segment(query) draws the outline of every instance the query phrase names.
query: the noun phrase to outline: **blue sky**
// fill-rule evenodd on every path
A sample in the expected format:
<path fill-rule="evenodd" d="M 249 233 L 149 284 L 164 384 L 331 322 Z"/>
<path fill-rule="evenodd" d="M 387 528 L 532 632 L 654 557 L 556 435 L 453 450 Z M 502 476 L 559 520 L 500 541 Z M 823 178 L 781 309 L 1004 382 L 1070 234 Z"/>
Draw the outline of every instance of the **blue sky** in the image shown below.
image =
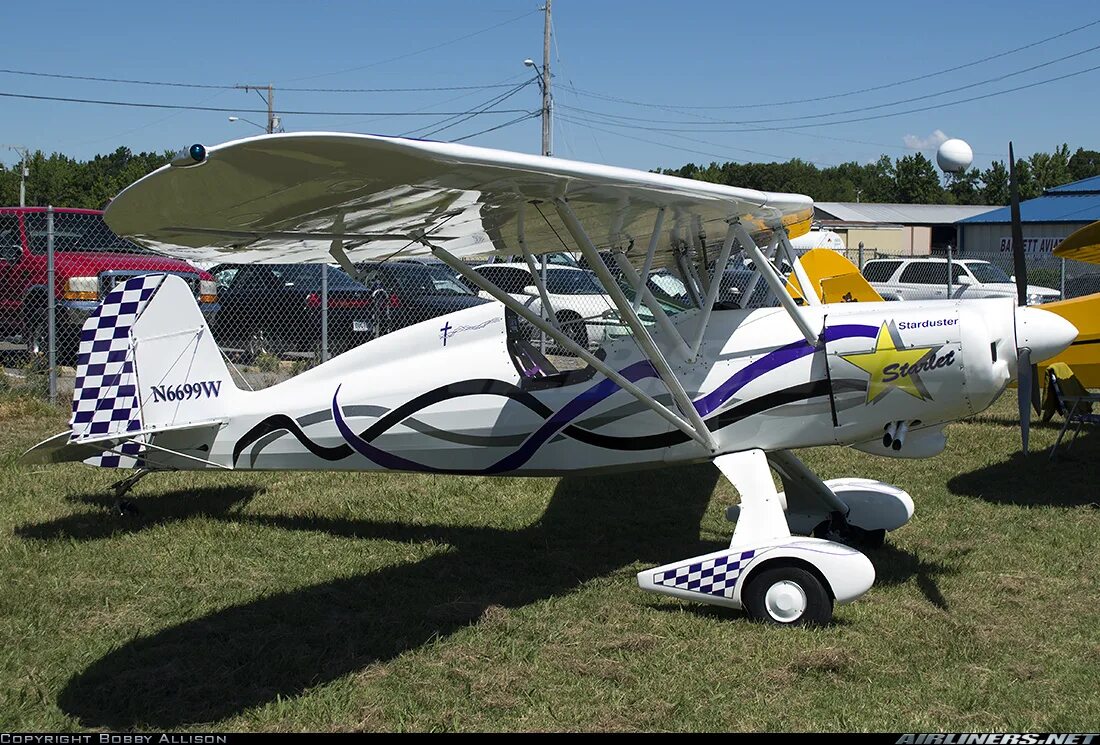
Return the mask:
<path fill-rule="evenodd" d="M 978 167 L 1003 156 L 1010 138 L 1021 155 L 1062 143 L 1100 150 L 1100 70 L 1006 95 L 926 111 L 869 120 L 865 117 L 968 98 L 1100 66 L 1100 49 L 1003 80 L 897 106 L 871 107 L 969 85 L 1100 46 L 1100 24 L 978 65 L 903 85 L 894 83 L 995 55 L 1100 19 L 1096 2 L 809 2 L 760 3 L 648 0 L 554 0 L 555 155 L 645 169 L 719 160 L 784 160 L 795 156 L 824 165 L 907 154 L 907 143 L 933 155 L 937 132 L 970 141 Z M 316 93 L 279 90 L 292 87 L 414 88 L 521 83 L 530 76 L 521 60 L 542 57 L 542 14 L 533 0 L 304 2 L 236 0 L 193 0 L 186 5 L 151 0 L 98 2 L 17 3 L 6 10 L 0 69 L 204 84 L 274 84 L 279 111 L 458 112 L 477 107 L 508 88 L 400 93 Z M 246 122 L 229 123 L 230 112 L 170 111 L 0 98 L 0 141 L 84 158 L 125 145 L 136 151 L 175 148 L 194 142 L 214 144 L 260 131 Z M 0 93 L 223 107 L 262 124 L 262 99 L 252 92 L 75 81 L 0 73 Z M 286 131 L 329 130 L 400 134 L 445 119 L 439 113 L 412 117 L 283 114 Z M 539 121 L 532 119 L 467 140 L 471 144 L 537 153 L 540 141 Z M 510 113 L 476 117 L 435 135 L 439 140 L 461 137 L 523 115 Z M 540 94 L 533 83 L 499 105 L 500 109 L 538 110 Z M 881 90 L 784 106 L 755 105 L 826 96 L 882 85 Z M 742 121 L 784 118 L 783 122 L 707 125 L 710 120 Z M 819 116 L 851 108 L 862 110 L 830 118 Z M 4 149 L 0 161 L 13 164 L 16 154 Z M 767 131 L 699 131 L 763 128 Z M 861 119 L 829 126 L 835 119 Z"/>

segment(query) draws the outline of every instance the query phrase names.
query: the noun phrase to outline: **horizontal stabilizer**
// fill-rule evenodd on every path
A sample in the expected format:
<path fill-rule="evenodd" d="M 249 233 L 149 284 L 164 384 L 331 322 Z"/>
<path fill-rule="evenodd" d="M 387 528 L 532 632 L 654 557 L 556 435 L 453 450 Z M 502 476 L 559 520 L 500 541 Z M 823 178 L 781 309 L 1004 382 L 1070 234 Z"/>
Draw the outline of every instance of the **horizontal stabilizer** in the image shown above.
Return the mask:
<path fill-rule="evenodd" d="M 36 465 L 83 461 L 89 458 L 98 457 L 102 452 L 101 447 L 84 444 L 70 443 L 70 432 L 66 431 L 53 436 L 39 443 L 23 453 L 20 459 L 21 464 Z"/>

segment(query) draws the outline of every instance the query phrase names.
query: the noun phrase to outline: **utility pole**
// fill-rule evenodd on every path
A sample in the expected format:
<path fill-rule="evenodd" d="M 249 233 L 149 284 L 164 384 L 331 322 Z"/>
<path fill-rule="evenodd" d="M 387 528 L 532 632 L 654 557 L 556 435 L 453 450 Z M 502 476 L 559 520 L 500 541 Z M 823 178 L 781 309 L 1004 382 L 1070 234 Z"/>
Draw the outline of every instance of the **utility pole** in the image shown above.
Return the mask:
<path fill-rule="evenodd" d="M 551 34 L 551 8 L 552 0 L 545 0 L 544 41 L 542 76 L 542 145 L 543 155 L 548 156 L 552 155 L 552 108 L 551 85 L 550 56 Z"/>
<path fill-rule="evenodd" d="M 20 196 L 19 207 L 25 207 L 26 182 L 26 178 L 29 174 L 28 165 L 29 152 L 27 148 L 19 145 L 8 145 L 8 148 L 20 154 L 21 158 L 20 163 Z"/>
<path fill-rule="evenodd" d="M 274 112 L 274 86 L 270 84 L 265 86 L 245 85 L 236 85 L 235 88 L 247 91 L 251 90 L 257 92 L 267 105 L 267 126 L 266 130 L 268 134 L 274 133 L 280 129 L 279 117 Z M 266 96 L 261 92 L 266 90 Z"/>

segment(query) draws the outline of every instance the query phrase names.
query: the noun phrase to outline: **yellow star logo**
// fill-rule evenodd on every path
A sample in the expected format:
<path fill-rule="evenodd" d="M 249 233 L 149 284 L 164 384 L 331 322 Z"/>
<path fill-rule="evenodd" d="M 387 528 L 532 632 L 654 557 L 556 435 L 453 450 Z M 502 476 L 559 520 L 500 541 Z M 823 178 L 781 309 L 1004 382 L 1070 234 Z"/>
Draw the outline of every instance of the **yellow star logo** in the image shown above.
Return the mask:
<path fill-rule="evenodd" d="M 938 347 L 923 347 L 901 348 L 901 343 L 884 321 L 877 335 L 874 349 L 870 351 L 840 355 L 843 359 L 870 374 L 866 403 L 874 403 L 892 389 L 901 390 L 921 400 L 930 399 L 931 397 L 920 378 L 917 370 L 911 370 L 922 360 L 935 351 Z"/>

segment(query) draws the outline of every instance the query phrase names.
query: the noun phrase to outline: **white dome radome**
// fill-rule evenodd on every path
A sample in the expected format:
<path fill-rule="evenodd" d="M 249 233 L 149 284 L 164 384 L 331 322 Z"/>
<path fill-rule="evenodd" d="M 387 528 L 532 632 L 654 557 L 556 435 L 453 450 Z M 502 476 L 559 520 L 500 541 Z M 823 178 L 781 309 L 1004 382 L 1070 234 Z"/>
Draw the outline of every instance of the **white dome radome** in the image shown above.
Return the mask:
<path fill-rule="evenodd" d="M 941 170 L 948 173 L 956 173 L 966 170 L 971 164 L 973 160 L 973 152 L 969 144 L 960 139 L 949 139 L 941 144 L 937 152 L 937 163 Z"/>

